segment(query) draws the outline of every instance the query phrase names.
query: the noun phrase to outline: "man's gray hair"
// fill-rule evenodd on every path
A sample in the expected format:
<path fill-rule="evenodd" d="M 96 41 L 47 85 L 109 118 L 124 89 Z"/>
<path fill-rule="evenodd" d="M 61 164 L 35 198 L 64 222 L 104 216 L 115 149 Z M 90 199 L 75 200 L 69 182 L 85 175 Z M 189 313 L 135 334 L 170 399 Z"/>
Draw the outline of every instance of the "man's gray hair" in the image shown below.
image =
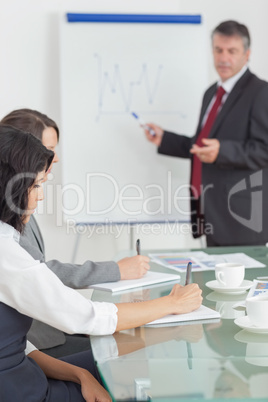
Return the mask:
<path fill-rule="evenodd" d="M 245 51 L 247 51 L 250 47 L 250 35 L 247 27 L 244 25 L 232 20 L 227 20 L 229 21 L 225 21 L 220 24 L 213 30 L 212 35 L 212 41 L 215 34 L 218 34 L 226 36 L 240 36 L 243 41 L 243 43 Z"/>

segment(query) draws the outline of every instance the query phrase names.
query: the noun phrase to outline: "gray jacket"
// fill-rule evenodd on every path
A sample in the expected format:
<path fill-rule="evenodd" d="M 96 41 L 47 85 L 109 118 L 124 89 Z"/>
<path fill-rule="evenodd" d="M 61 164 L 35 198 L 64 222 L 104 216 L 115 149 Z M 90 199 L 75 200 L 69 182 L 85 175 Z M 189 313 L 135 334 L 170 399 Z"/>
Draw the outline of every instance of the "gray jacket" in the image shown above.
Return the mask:
<path fill-rule="evenodd" d="M 35 259 L 46 264 L 60 279 L 65 285 L 75 289 L 83 288 L 92 284 L 116 281 L 120 280 L 120 273 L 118 264 L 112 261 L 95 263 L 91 261 L 87 261 L 82 265 L 67 263 L 63 263 L 57 260 L 46 261 L 44 243 L 41 232 L 35 218 L 31 216 L 30 220 L 20 238 L 20 245 Z M 28 340 L 34 344 L 38 349 L 44 349 L 54 347 L 65 343 L 65 337 L 64 333 L 56 329 L 38 321 L 34 320 L 29 332 L 28 333 Z"/>

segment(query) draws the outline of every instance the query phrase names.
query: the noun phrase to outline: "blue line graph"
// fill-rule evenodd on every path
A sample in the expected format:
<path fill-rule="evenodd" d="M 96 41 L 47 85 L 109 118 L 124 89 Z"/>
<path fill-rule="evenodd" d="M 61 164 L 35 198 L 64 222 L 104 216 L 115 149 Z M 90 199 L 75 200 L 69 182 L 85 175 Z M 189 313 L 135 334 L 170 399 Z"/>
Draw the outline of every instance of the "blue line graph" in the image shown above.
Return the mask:
<path fill-rule="evenodd" d="M 111 113 L 129 113 L 131 110 L 134 92 L 136 88 L 144 86 L 147 98 L 148 104 L 153 104 L 154 100 L 157 95 L 157 91 L 159 84 L 163 65 L 158 65 L 156 71 L 156 75 L 153 83 L 150 84 L 148 68 L 146 64 L 142 64 L 141 69 L 136 80 L 131 81 L 126 84 L 123 82 L 119 65 L 115 63 L 113 70 L 110 74 L 106 71 L 103 71 L 102 60 L 98 54 L 94 54 L 97 59 L 98 77 L 98 119 L 101 114 L 106 114 L 110 111 L 104 111 L 103 107 L 105 95 L 109 90 L 112 93 L 117 93 L 123 102 L 125 109 L 117 112 L 110 112 Z"/>
<path fill-rule="evenodd" d="M 101 115 L 105 115 L 126 114 L 132 112 L 133 100 L 136 93 L 137 89 L 141 88 L 145 89 L 145 95 L 148 105 L 152 106 L 157 98 L 159 94 L 158 90 L 164 65 L 160 64 L 156 67 L 154 74 L 154 78 L 151 78 L 153 74 L 149 71 L 147 63 L 142 63 L 140 69 L 137 74 L 137 79 L 127 82 L 123 82 L 122 75 L 119 64 L 114 64 L 111 72 L 105 71 L 103 68 L 103 64 L 101 56 L 97 52 L 94 56 L 97 61 L 98 87 L 98 112 L 96 117 L 96 121 L 99 121 Z M 107 110 L 104 104 L 108 93 L 117 95 L 123 106 L 117 110 Z M 159 113 L 179 114 L 184 118 L 184 114 L 178 111 L 169 111 L 163 112 L 163 111 Z M 156 111 L 150 110 L 150 114 Z"/>

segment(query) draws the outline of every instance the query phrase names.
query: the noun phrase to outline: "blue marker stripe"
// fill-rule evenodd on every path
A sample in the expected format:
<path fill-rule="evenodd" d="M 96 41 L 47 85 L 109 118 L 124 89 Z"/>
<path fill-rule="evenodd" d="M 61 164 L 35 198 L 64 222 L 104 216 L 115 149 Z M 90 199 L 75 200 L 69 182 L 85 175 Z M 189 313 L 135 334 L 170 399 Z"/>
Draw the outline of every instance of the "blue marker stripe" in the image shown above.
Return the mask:
<path fill-rule="evenodd" d="M 118 23 L 163 23 L 186 24 L 201 24 L 201 15 L 168 15 L 130 14 L 96 14 L 74 13 L 66 13 L 67 21 L 71 23 L 80 22 L 95 22 Z"/>

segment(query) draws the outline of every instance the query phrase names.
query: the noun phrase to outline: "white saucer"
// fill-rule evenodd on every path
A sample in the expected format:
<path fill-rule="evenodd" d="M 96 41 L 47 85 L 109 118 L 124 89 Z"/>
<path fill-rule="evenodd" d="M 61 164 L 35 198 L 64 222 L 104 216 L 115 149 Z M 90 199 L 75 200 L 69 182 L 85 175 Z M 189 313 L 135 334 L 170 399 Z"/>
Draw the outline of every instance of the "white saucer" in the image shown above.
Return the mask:
<path fill-rule="evenodd" d="M 257 327 L 253 325 L 250 321 L 248 316 L 241 316 L 243 317 L 236 318 L 233 322 L 241 328 L 253 333 L 260 334 L 268 334 L 268 327 Z"/>
<path fill-rule="evenodd" d="M 237 294 L 241 294 L 246 292 L 253 284 L 253 282 L 248 280 L 244 280 L 240 286 L 235 288 L 225 287 L 221 286 L 217 280 L 213 280 L 206 283 L 206 286 L 211 289 L 219 293 Z"/>

